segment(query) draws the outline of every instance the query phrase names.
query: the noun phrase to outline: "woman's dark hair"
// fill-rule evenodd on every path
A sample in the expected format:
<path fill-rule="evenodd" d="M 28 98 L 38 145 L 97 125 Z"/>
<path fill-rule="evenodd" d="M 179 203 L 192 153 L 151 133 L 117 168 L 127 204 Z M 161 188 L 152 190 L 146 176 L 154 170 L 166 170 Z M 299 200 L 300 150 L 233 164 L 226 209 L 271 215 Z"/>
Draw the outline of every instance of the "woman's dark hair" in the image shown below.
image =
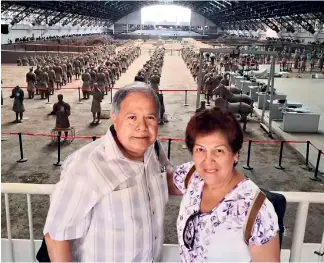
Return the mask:
<path fill-rule="evenodd" d="M 185 140 L 186 146 L 192 154 L 196 138 L 199 135 L 206 135 L 210 134 L 214 132 L 221 132 L 227 139 L 229 145 L 233 153 L 238 153 L 242 147 L 243 141 L 243 133 L 240 125 L 233 113 L 223 109 L 215 107 L 195 114 L 190 120 L 188 124 L 186 129 Z"/>

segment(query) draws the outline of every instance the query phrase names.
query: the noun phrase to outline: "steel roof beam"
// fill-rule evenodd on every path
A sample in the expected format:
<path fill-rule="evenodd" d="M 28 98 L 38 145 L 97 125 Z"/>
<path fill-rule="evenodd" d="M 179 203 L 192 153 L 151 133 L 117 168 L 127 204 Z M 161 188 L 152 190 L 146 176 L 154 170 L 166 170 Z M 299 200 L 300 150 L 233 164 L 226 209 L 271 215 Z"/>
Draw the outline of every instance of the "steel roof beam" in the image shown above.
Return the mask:
<path fill-rule="evenodd" d="M 49 21 L 48 25 L 51 26 L 55 25 L 56 24 L 60 21 L 65 17 L 68 15 L 66 14 L 62 12 L 63 13 L 58 13 L 58 15 L 57 15 Z"/>
<path fill-rule="evenodd" d="M 313 34 L 315 33 L 315 31 L 312 25 L 307 21 L 299 15 L 297 14 L 298 15 L 291 16 L 291 19 L 300 25 L 307 31 Z"/>
<path fill-rule="evenodd" d="M 288 15 L 313 13 L 317 13 L 318 19 L 324 20 L 322 13 L 324 10 L 324 6 L 322 2 L 291 1 L 287 2 L 281 1 L 235 1 L 215 0 L 213 1 L 173 1 L 171 4 L 179 5 L 190 8 L 194 11 L 215 23 L 227 25 L 225 23 L 236 21 L 248 21 L 257 20 L 263 18 L 275 18 L 284 28 L 292 28 L 286 19 L 280 19 L 277 17 L 283 17 Z M 76 14 L 78 15 L 103 19 L 109 21 L 108 23 L 116 22 L 123 17 L 145 6 L 156 4 L 164 4 L 159 1 L 104 1 L 91 1 L 87 2 L 83 1 L 22 1 L 2 2 L 2 7 L 4 11 L 14 5 L 18 5 L 37 9 L 50 10 L 55 12 Z M 57 16 L 52 23 L 53 23 L 61 16 Z"/>
<path fill-rule="evenodd" d="M 17 14 L 12 20 L 10 24 L 13 25 L 17 24 L 32 13 L 32 9 L 28 7 L 26 7 L 26 8 Z"/>

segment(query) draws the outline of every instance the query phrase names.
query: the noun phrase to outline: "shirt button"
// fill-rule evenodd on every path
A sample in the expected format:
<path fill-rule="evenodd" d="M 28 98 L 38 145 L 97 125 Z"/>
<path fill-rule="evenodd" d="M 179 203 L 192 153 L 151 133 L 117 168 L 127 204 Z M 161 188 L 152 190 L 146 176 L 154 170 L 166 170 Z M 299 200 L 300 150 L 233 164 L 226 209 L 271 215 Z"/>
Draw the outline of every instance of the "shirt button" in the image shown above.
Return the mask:
<path fill-rule="evenodd" d="M 157 238 L 158 237 L 155 237 L 155 241 Z"/>
<path fill-rule="evenodd" d="M 154 212 L 153 210 L 153 214 L 154 216 Z"/>

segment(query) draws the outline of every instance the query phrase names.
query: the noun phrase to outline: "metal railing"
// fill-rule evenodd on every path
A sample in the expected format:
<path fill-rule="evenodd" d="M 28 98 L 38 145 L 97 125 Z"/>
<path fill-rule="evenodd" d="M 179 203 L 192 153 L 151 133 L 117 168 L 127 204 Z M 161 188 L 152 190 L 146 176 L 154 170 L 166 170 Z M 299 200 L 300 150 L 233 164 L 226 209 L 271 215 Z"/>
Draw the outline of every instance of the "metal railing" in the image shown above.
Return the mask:
<path fill-rule="evenodd" d="M 33 230 L 33 223 L 31 201 L 31 195 L 49 195 L 50 197 L 54 189 L 55 185 L 51 184 L 33 184 L 11 183 L 1 183 L 1 192 L 5 197 L 5 205 L 7 229 L 9 245 L 10 261 L 14 262 L 13 248 L 12 241 L 10 218 L 9 199 L 8 194 L 25 194 L 27 197 L 28 216 L 29 222 L 30 244 L 31 255 L 36 262 L 35 253 L 35 246 Z M 293 235 L 289 262 L 300 262 L 301 258 L 307 218 L 309 206 L 310 203 L 320 204 L 324 204 L 324 193 L 306 192 L 276 192 L 282 194 L 285 196 L 288 203 L 298 203 L 298 206 L 296 216 L 296 220 Z M 324 231 L 319 251 L 314 251 L 314 253 L 318 255 L 318 262 L 323 261 L 324 251 Z"/>

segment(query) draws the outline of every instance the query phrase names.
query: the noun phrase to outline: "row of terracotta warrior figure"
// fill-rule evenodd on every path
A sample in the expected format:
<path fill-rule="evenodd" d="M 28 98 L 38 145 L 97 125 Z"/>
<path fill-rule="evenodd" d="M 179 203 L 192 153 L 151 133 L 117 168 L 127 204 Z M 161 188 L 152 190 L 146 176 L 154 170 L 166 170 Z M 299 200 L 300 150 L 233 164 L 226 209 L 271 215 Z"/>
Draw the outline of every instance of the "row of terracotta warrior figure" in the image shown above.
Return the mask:
<path fill-rule="evenodd" d="M 159 120 L 159 125 L 163 125 L 166 122 L 168 122 L 164 115 L 165 113 L 165 107 L 163 99 L 163 94 L 159 92 L 159 88 L 161 75 L 164 62 L 165 50 L 166 49 L 162 46 L 158 46 L 154 51 L 150 58 L 143 66 L 138 72 L 136 76 L 135 77 L 135 81 L 145 82 L 146 83 L 155 91 L 158 98 L 161 106 Z"/>
<path fill-rule="evenodd" d="M 245 94 L 241 94 L 241 91 L 237 88 L 230 87 L 229 76 L 228 72 L 224 74 L 220 74 L 220 65 L 214 61 L 208 61 L 206 58 L 203 62 L 202 73 L 202 80 L 201 89 L 203 95 L 204 93 L 207 102 L 208 107 L 214 95 L 215 97 L 216 95 L 215 106 L 219 107 L 226 108 L 232 112 L 241 115 L 241 119 L 243 122 L 243 130 L 246 130 L 247 119 L 248 115 L 253 112 L 253 100 L 249 96 Z M 194 78 L 196 78 L 199 72 L 199 66 L 197 70 L 197 68 L 192 61 L 199 61 L 199 54 L 191 49 L 183 49 L 182 55 L 183 59 L 191 73 Z M 197 111 L 203 110 L 206 106 L 206 102 L 202 100 L 201 106 Z"/>
<path fill-rule="evenodd" d="M 90 52 L 86 55 L 85 64 L 82 57 L 75 58 L 79 63 L 73 69 L 78 71 L 81 75 L 83 83 L 82 88 L 84 99 L 88 99 L 91 94 L 93 98 L 91 107 L 91 111 L 93 115 L 93 123 L 99 124 L 101 113 L 101 102 L 104 96 L 104 92 L 113 87 L 116 81 L 127 69 L 130 65 L 140 54 L 140 46 L 131 45 L 116 53 L 113 46 L 110 47 L 106 46 L 101 47 L 92 53 Z M 63 84 L 60 82 L 64 81 L 68 71 L 63 70 L 60 63 L 54 62 L 54 66 L 41 68 L 38 66 L 34 73 L 32 67 L 26 76 L 28 94 L 30 99 L 34 98 L 35 90 L 40 92 L 42 98 L 46 97 L 54 93 L 54 83 Z M 16 122 L 22 122 L 23 114 L 25 110 L 24 103 L 24 91 L 18 86 L 12 90 L 11 96 L 14 100 L 12 109 L 16 114 Z M 69 111 L 59 112 L 52 113 L 56 115 L 56 128 L 69 128 L 69 123 L 68 119 L 71 109 L 69 105 L 63 101 L 63 95 L 59 93 L 58 98 L 59 102 L 54 105 L 53 109 L 56 109 L 58 104 L 69 109 Z M 106 63 L 101 62 L 104 57 Z M 93 64 L 92 63 L 91 59 L 95 60 Z M 70 112 L 66 115 L 64 112 Z M 58 60 L 62 58 L 56 57 Z M 61 119 L 65 119 L 62 123 Z M 88 59 L 90 57 L 90 63 Z"/>
<path fill-rule="evenodd" d="M 53 94 L 55 83 L 57 89 L 61 89 L 62 86 L 72 82 L 72 76 L 75 75 L 75 79 L 77 80 L 81 78 L 83 82 L 82 86 L 82 90 L 86 91 L 91 89 L 95 83 L 98 83 L 99 88 L 108 90 L 114 86 L 116 79 L 119 79 L 121 73 L 126 71 L 131 62 L 140 55 L 140 47 L 133 45 L 116 52 L 116 46 L 112 45 L 104 45 L 88 51 L 79 55 L 73 55 L 72 57 L 56 55 L 57 56 L 39 56 L 40 63 L 35 70 L 32 67 L 26 75 L 27 89 L 29 94 L 29 98 L 34 98 L 34 93 L 36 89 L 36 94 L 40 93 L 42 99 L 46 99 L 49 94 Z"/>

